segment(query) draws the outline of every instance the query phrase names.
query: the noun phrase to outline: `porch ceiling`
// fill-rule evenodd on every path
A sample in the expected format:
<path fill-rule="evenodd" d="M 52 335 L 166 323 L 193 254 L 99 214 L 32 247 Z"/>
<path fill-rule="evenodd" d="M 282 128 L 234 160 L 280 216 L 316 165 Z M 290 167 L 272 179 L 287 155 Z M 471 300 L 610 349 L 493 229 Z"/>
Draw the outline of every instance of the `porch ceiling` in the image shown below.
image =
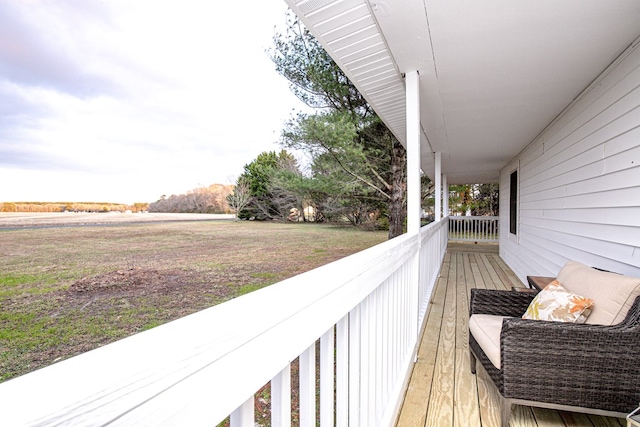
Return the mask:
<path fill-rule="evenodd" d="M 418 69 L 421 87 L 422 169 L 433 179 L 435 151 L 442 151 L 442 168 L 450 184 L 496 182 L 501 169 L 521 151 L 549 124 L 626 48 L 640 36 L 640 1 L 636 0 L 484 0 L 480 2 L 473 0 L 285 0 L 346 73 L 401 142 L 406 141 L 405 104 L 403 73 Z"/>

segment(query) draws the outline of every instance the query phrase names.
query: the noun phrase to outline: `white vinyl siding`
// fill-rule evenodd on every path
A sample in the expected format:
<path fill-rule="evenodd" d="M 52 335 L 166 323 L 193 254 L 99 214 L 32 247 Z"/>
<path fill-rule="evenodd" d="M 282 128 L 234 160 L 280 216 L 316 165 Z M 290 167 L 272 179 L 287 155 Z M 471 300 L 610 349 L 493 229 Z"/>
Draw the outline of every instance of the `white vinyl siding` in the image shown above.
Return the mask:
<path fill-rule="evenodd" d="M 501 233 L 500 250 L 502 257 L 524 282 L 526 275 L 555 275 L 568 259 L 573 259 L 589 265 L 625 274 L 640 276 L 640 46 L 638 41 L 613 64 L 512 162 L 501 171 L 500 187 L 508 190 L 510 176 L 515 164 L 519 163 L 518 237 L 509 236 L 508 228 Z M 509 206 L 509 192 L 505 191 L 501 193 L 501 206 Z M 501 213 L 501 224 L 508 224 L 510 212 L 505 208 Z"/>

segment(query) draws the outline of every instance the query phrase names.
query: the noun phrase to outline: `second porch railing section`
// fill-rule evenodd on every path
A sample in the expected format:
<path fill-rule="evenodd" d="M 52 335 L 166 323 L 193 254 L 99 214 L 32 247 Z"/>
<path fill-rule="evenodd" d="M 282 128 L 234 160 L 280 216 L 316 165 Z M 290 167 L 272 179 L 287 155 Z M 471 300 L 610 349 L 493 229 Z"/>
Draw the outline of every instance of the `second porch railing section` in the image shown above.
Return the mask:
<path fill-rule="evenodd" d="M 420 330 L 446 249 L 448 223 L 445 219 L 422 228 L 418 235 L 404 235 L 351 256 L 252 293 L 23 376 L 0 385 L 0 401 L 4 402 L 0 417 L 0 425 L 175 426 L 214 426 L 231 414 L 231 427 L 254 427 L 254 395 L 267 382 L 271 382 L 271 426 L 291 426 L 291 362 L 299 357 L 299 426 L 390 426 L 394 422 L 413 363 Z M 316 383 L 316 369 L 319 364 L 319 384 Z"/>
<path fill-rule="evenodd" d="M 449 240 L 456 241 L 494 242 L 499 242 L 499 217 L 487 216 L 449 216 Z"/>
<path fill-rule="evenodd" d="M 432 292 L 435 287 L 447 247 L 448 239 L 447 227 L 448 223 L 446 217 L 435 226 L 427 226 L 422 228 L 420 233 L 421 243 L 419 254 L 420 259 L 419 302 L 419 315 L 418 324 L 423 325 L 425 316 L 426 316 Z"/>

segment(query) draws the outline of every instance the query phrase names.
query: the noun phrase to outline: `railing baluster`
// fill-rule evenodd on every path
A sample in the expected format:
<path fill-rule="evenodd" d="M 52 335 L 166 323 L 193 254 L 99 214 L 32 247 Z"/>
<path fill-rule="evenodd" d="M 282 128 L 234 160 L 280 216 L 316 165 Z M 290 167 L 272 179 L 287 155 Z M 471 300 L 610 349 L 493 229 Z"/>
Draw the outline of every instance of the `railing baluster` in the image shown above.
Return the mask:
<path fill-rule="evenodd" d="M 459 241 L 498 242 L 499 217 L 454 216 L 450 216 L 448 222 L 448 240 Z"/>
<path fill-rule="evenodd" d="M 334 427 L 334 338 L 335 340 L 334 328 L 332 327 L 321 337 L 320 346 L 320 427 Z"/>
<path fill-rule="evenodd" d="M 336 427 L 348 427 L 349 419 L 349 405 L 348 401 L 349 397 L 349 332 L 348 315 L 340 320 L 336 325 Z"/>
<path fill-rule="evenodd" d="M 287 365 L 278 375 L 271 380 L 271 394 L 272 398 L 271 403 L 271 418 L 273 427 L 291 427 L 291 366 Z"/>
<path fill-rule="evenodd" d="M 314 343 L 299 356 L 300 399 L 300 427 L 315 427 L 316 423 L 316 376 L 315 343 Z"/>
<path fill-rule="evenodd" d="M 379 419 L 377 412 L 382 405 L 382 397 L 386 390 L 383 379 L 384 361 L 386 358 L 382 344 L 384 333 L 382 321 L 384 309 L 382 309 L 383 295 L 383 289 L 389 286 L 388 281 L 375 291 L 375 301 L 373 319 L 375 331 L 371 331 L 374 340 L 373 351 L 377 354 L 374 361 L 375 366 L 372 372 L 373 382 L 371 388 L 373 389 L 372 398 L 369 399 L 372 410 L 376 412 L 376 419 Z"/>
<path fill-rule="evenodd" d="M 255 427 L 255 417 L 254 413 L 255 409 L 254 402 L 254 395 L 246 401 L 231 414 L 230 419 L 230 427 Z"/>
<path fill-rule="evenodd" d="M 356 426 L 360 425 L 360 378 L 361 374 L 360 351 L 361 327 L 360 309 L 361 304 L 353 308 L 349 315 L 349 426 Z"/>
<path fill-rule="evenodd" d="M 371 299 L 371 294 L 361 303 L 361 325 L 360 323 L 361 334 L 360 363 L 361 367 L 360 384 L 360 426 L 369 425 L 368 418 L 371 407 L 368 400 L 372 391 L 369 381 L 371 377 L 372 361 L 375 361 L 375 353 L 371 348 L 371 315 L 370 311 Z"/>
<path fill-rule="evenodd" d="M 384 354 L 384 364 L 381 369 L 381 389 L 386 391 L 389 387 L 390 382 L 389 380 L 392 376 L 393 352 L 392 354 L 389 338 L 392 333 L 390 320 L 395 314 L 395 308 L 390 300 L 391 290 L 395 284 L 387 284 L 382 291 L 383 296 L 380 300 L 381 304 L 379 317 L 380 321 L 381 336 L 380 347 L 380 352 Z M 380 401 L 376 403 L 377 407 L 381 408 L 386 397 L 383 395 Z"/>

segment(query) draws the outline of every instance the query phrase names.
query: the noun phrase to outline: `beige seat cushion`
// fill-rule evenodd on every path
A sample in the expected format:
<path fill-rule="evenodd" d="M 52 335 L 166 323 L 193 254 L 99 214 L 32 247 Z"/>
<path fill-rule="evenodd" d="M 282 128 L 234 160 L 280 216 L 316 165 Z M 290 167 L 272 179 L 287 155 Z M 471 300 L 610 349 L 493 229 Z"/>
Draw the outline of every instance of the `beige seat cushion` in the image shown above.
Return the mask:
<path fill-rule="evenodd" d="M 591 313 L 585 322 L 588 324 L 614 325 L 621 322 L 625 317 L 636 297 L 640 295 L 640 278 L 638 278 L 600 271 L 574 261 L 568 261 L 558 274 L 557 280 L 563 287 L 572 292 L 593 300 L 594 302 L 591 308 Z"/>
<path fill-rule="evenodd" d="M 469 320 L 469 331 L 483 350 L 485 354 L 496 368 L 500 369 L 501 364 L 500 349 L 500 337 L 502 322 L 505 317 L 501 316 L 482 314 L 473 314 Z"/>

